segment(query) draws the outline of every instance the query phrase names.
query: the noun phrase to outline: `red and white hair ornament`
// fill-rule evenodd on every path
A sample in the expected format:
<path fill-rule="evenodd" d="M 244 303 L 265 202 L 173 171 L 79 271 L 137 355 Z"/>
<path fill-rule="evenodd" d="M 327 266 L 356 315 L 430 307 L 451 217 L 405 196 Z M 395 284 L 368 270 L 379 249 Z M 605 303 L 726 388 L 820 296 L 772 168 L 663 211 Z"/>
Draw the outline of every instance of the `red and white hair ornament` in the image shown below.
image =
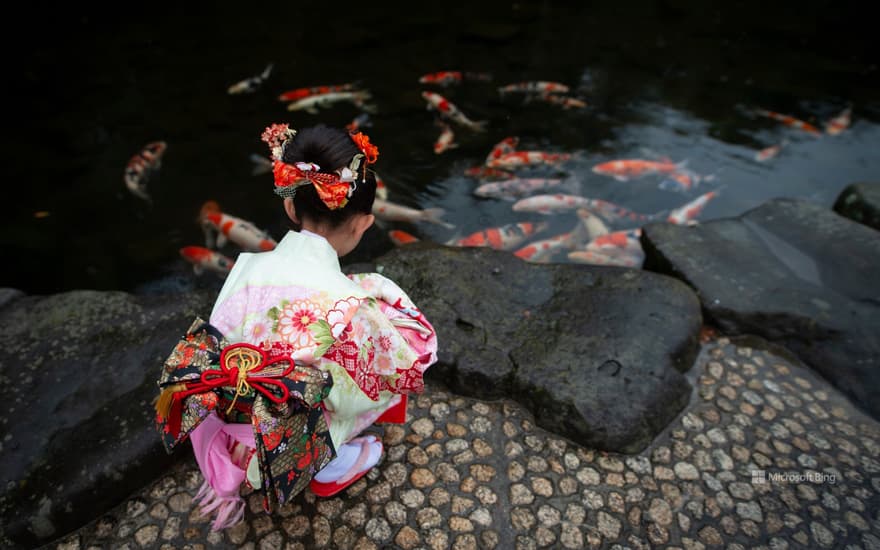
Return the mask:
<path fill-rule="evenodd" d="M 378 155 L 378 149 L 369 142 L 369 138 L 361 133 L 353 134 L 351 137 L 362 153 L 355 155 L 348 167 L 343 168 L 335 172 L 321 172 L 318 164 L 299 162 L 291 165 L 282 161 L 285 144 L 296 135 L 296 130 L 290 129 L 287 124 L 274 124 L 266 128 L 262 135 L 262 140 L 268 144 L 272 152 L 275 193 L 283 198 L 294 198 L 297 188 L 310 184 L 314 186 L 319 197 L 331 211 L 345 206 L 356 188 L 356 173 L 359 168 L 363 166 L 365 178 L 366 165 L 374 163 Z"/>

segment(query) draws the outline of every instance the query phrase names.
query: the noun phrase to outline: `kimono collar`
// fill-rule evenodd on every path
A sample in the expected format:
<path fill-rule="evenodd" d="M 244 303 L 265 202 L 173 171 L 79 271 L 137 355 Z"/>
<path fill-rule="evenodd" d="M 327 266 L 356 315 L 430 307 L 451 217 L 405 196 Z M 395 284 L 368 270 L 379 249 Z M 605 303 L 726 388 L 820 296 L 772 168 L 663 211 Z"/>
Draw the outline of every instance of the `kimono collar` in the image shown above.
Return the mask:
<path fill-rule="evenodd" d="M 273 250 L 283 257 L 290 257 L 298 261 L 307 261 L 330 269 L 341 270 L 337 252 L 323 236 L 303 229 L 301 232 L 289 231 Z"/>

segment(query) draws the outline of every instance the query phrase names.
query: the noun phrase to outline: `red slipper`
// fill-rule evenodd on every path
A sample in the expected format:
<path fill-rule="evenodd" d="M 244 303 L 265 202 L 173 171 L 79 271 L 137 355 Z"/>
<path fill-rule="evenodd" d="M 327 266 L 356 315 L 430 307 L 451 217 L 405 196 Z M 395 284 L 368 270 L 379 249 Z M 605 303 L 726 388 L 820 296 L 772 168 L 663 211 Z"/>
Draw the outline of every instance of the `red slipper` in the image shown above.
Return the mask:
<path fill-rule="evenodd" d="M 361 451 L 357 459 L 349 471 L 339 479 L 333 482 L 322 483 L 314 479 L 310 480 L 310 489 L 316 496 L 327 497 L 334 495 L 342 491 L 368 473 L 373 467 L 363 468 L 364 464 L 368 459 L 370 454 L 370 447 L 372 443 L 377 442 L 382 445 L 381 441 L 374 436 L 369 435 L 363 437 L 354 439 L 349 443 L 357 441 L 361 443 Z"/>
<path fill-rule="evenodd" d="M 375 423 L 405 424 L 406 420 L 406 416 L 408 399 L 408 394 L 401 394 L 401 398 L 399 402 L 382 413 L 382 415 L 376 419 Z"/>

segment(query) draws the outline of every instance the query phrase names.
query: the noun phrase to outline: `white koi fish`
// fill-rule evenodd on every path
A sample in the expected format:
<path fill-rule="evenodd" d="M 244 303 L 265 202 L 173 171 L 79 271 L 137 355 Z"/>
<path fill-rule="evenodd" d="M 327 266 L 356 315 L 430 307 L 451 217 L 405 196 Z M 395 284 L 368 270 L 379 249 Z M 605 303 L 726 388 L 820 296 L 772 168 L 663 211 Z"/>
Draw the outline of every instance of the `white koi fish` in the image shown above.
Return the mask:
<path fill-rule="evenodd" d="M 584 241 L 588 242 L 602 235 L 607 235 L 610 231 L 602 219 L 589 209 L 585 208 L 580 208 L 576 212 L 581 224 L 580 229 L 574 230 L 583 232 L 584 236 Z"/>
<path fill-rule="evenodd" d="M 214 246 L 223 247 L 230 240 L 246 251 L 257 252 L 271 250 L 278 245 L 265 231 L 261 231 L 252 223 L 236 217 L 223 213 L 214 201 L 208 201 L 203 205 L 200 215 L 200 219 L 206 238 L 206 246 L 210 248 Z M 213 236 L 216 232 L 216 242 Z"/>
<path fill-rule="evenodd" d="M 667 221 L 674 224 L 684 225 L 693 222 L 705 207 L 707 203 L 718 195 L 718 191 L 711 191 L 698 197 L 692 201 L 678 208 L 672 210 L 668 216 Z"/>
<path fill-rule="evenodd" d="M 442 116 L 472 130 L 479 132 L 485 131 L 486 121 L 473 121 L 466 116 L 453 104 L 444 97 L 434 92 L 424 91 L 421 96 L 428 102 L 428 109 L 435 109 Z"/>
<path fill-rule="evenodd" d="M 269 63 L 268 65 L 261 74 L 242 80 L 237 83 L 229 86 L 227 93 L 233 95 L 244 93 L 251 93 L 257 90 L 269 76 L 273 68 L 273 63 Z"/>
<path fill-rule="evenodd" d="M 413 223 L 420 222 L 425 222 L 437 224 L 450 229 L 456 227 L 442 220 L 441 217 L 445 212 L 442 208 L 430 208 L 422 210 L 412 208 L 384 200 L 377 197 L 374 201 L 373 205 L 372 212 L 376 217 L 388 221 L 399 221 Z"/>
<path fill-rule="evenodd" d="M 644 253 L 635 252 L 607 250 L 604 249 L 600 251 L 580 250 L 571 251 L 566 255 L 571 262 L 595 265 L 640 268 L 644 261 Z"/>
<path fill-rule="evenodd" d="M 563 94 L 567 93 L 571 90 L 568 86 L 558 82 L 546 81 L 523 81 L 506 85 L 498 88 L 499 94 L 504 95 L 508 93 L 545 94 L 559 93 Z"/>
<path fill-rule="evenodd" d="M 197 246 L 186 246 L 179 250 L 181 257 L 193 265 L 193 270 L 196 275 L 201 275 L 206 269 L 220 273 L 227 273 L 234 267 L 234 261 L 226 256 L 208 248 Z"/>
<path fill-rule="evenodd" d="M 477 196 L 487 198 L 495 198 L 507 200 L 514 200 L 534 192 L 548 189 L 556 187 L 562 184 L 566 180 L 561 179 L 543 178 L 514 178 L 505 180 L 486 183 L 477 187 L 473 192 Z"/>
<path fill-rule="evenodd" d="M 289 103 L 287 107 L 288 111 L 296 111 L 303 110 L 311 114 L 318 114 L 318 107 L 327 107 L 335 103 L 343 101 L 349 101 L 359 108 L 371 113 L 375 110 L 372 106 L 368 106 L 365 102 L 372 97 L 369 91 L 363 90 L 357 91 L 349 91 L 333 92 L 309 96 L 303 98 Z"/>
<path fill-rule="evenodd" d="M 502 156 L 503 155 L 514 152 L 519 142 L 519 138 L 514 136 L 510 136 L 505 138 L 495 145 L 487 156 L 485 163 L 488 166 L 491 161 Z"/>

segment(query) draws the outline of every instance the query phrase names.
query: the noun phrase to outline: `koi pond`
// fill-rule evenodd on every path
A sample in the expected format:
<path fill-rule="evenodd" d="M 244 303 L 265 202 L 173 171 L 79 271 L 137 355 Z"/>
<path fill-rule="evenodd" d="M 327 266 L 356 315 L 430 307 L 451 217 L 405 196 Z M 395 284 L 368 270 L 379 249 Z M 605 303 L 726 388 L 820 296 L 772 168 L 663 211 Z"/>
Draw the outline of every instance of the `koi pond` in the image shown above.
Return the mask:
<path fill-rule="evenodd" d="M 880 71 L 872 24 L 855 3 L 802 2 L 794 9 L 754 0 L 711 5 L 693 0 L 632 0 L 621 3 L 481 2 L 421 9 L 343 2 L 305 7 L 301 3 L 273 4 L 275 12 L 223 3 L 205 11 L 183 4 L 129 14 L 121 9 L 88 13 L 73 6 L 23 19 L 21 24 L 34 39 L 7 46 L 18 53 L 7 68 L 8 124 L 4 137 L 8 201 L 1 234 L 7 261 L 2 285 L 38 294 L 84 289 L 154 292 L 222 284 L 222 273 L 196 273 L 179 252 L 186 246 L 206 246 L 198 214 L 208 200 L 280 241 L 287 224 L 269 173 L 255 174 L 254 157 L 269 154 L 259 135 L 273 122 L 297 128 L 322 123 L 342 127 L 366 112 L 364 131 L 380 149 L 376 170 L 387 188 L 389 203 L 418 210 L 441 209 L 440 223 L 381 219 L 344 263 L 369 260 L 394 246 L 389 234 L 449 244 L 482 230 L 532 222 L 542 229 L 519 245 L 568 233 L 581 222 L 575 208 L 514 207 L 520 199 L 549 192 L 602 201 L 645 217 L 604 220 L 608 232 L 636 228 L 646 220 L 664 221 L 677 209 L 714 191 L 690 217 L 696 222 L 738 215 L 775 196 L 801 197 L 829 207 L 847 184 L 880 179 Z M 552 186 L 515 197 L 474 193 L 492 179 L 472 176 L 493 152 L 529 152 L 560 161 L 512 167 L 500 179 L 553 179 Z M 293 111 L 278 97 L 287 90 L 342 84 L 363 92 L 355 102 L 347 99 Z M 160 166 L 145 173 L 142 197 L 127 189 L 124 178 L 129 161 L 149 143 L 165 142 Z M 481 128 L 440 117 L 423 92 L 438 94 Z M 502 91 L 508 85 L 543 82 L 563 85 L 553 93 Z M 463 78 L 443 84 L 419 81 L 438 71 L 461 71 Z M 254 90 L 229 93 L 231 85 L 260 74 Z M 232 259 L 241 249 L 230 242 L 220 251 Z M 562 251 L 549 261 L 583 261 Z M 496 149 L 507 138 L 516 138 L 514 148 Z M 437 122 L 445 119 L 452 136 Z"/>

